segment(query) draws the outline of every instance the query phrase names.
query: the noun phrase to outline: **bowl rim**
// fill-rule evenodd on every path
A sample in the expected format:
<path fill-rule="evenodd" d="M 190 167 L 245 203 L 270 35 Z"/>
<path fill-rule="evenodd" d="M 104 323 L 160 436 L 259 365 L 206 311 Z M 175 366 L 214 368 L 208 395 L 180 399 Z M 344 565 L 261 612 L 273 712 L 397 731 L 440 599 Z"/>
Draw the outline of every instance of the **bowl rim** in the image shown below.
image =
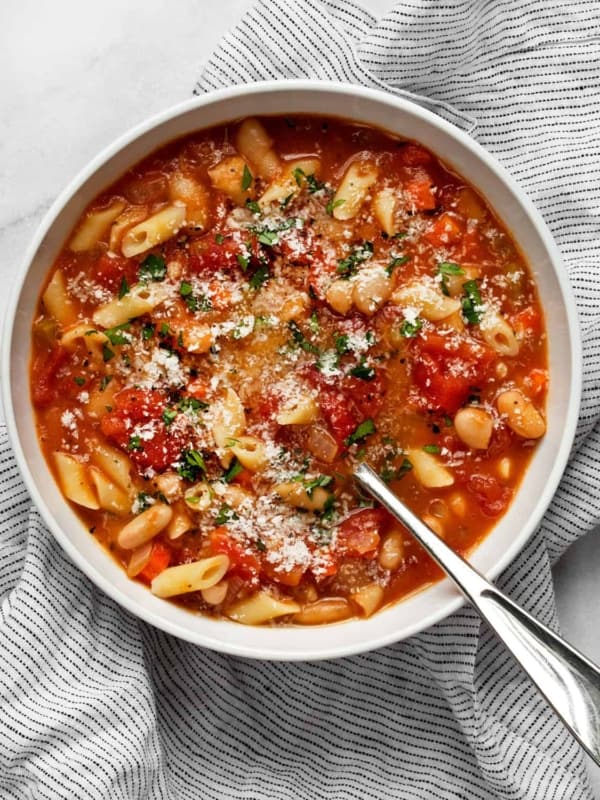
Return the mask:
<path fill-rule="evenodd" d="M 518 555 L 536 530 L 556 491 L 568 461 L 580 413 L 582 378 L 582 345 L 575 298 L 561 254 L 544 220 L 528 196 L 496 158 L 466 132 L 413 101 L 381 90 L 348 83 L 307 79 L 281 79 L 233 86 L 209 92 L 171 106 L 135 125 L 117 137 L 88 162 L 66 185 L 49 208 L 29 242 L 17 270 L 7 305 L 3 328 L 1 361 L 2 397 L 9 439 L 22 477 L 32 500 L 57 542 L 82 572 L 109 597 L 140 619 L 178 638 L 231 655 L 257 659 L 296 661 L 330 659 L 371 651 L 397 642 L 419 633 L 456 612 L 467 601 L 459 594 L 397 634 L 394 630 L 370 637 L 368 641 L 290 653 L 284 648 L 271 647 L 266 655 L 254 647 L 237 644 L 186 628 L 162 617 L 126 596 L 86 558 L 68 538 L 52 515 L 29 469 L 19 436 L 11 387 L 11 357 L 13 334 L 21 293 L 36 253 L 65 205 L 97 170 L 137 139 L 163 123 L 217 102 L 231 100 L 241 96 L 270 93 L 277 94 L 295 91 L 339 94 L 386 104 L 392 109 L 405 110 L 455 140 L 494 171 L 511 192 L 518 197 L 550 257 L 550 263 L 561 292 L 570 340 L 571 376 L 567 415 L 555 460 L 542 493 L 523 526 L 510 545 L 484 574 L 489 580 L 495 579 Z M 362 620 L 350 620 L 341 624 L 361 624 Z"/>

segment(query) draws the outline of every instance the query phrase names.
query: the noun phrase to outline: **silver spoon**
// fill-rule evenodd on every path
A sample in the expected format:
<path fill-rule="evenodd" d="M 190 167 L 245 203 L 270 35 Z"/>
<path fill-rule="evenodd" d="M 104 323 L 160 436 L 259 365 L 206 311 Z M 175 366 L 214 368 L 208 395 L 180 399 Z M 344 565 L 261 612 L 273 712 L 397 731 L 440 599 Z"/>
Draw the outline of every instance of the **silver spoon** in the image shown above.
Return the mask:
<path fill-rule="evenodd" d="M 362 463 L 354 473 L 356 480 L 399 521 L 407 528 L 452 580 L 501 640 L 569 730 L 594 760 L 600 765 L 600 669 L 564 640 L 517 605 L 488 581 L 447 545 L 407 507 L 402 503 L 370 467 Z"/>

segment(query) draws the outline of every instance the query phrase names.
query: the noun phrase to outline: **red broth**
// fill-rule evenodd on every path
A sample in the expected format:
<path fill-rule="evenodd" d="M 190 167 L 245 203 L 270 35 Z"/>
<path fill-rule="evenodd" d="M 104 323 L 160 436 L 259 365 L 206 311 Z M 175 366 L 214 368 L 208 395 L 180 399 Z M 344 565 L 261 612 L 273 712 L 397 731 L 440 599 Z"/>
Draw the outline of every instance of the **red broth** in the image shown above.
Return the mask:
<path fill-rule="evenodd" d="M 543 414 L 548 379 L 543 315 L 530 272 L 510 235 L 476 191 L 420 145 L 355 122 L 300 116 L 247 120 L 202 131 L 169 144 L 133 168 L 89 206 L 49 273 L 33 328 L 31 387 L 41 445 L 61 488 L 91 532 L 135 579 L 193 610 L 246 623 L 312 624 L 368 615 L 440 578 L 440 572 L 407 532 L 358 490 L 350 474 L 361 460 L 370 463 L 412 509 L 459 553 L 467 553 L 486 535 L 511 502 L 545 424 Z"/>

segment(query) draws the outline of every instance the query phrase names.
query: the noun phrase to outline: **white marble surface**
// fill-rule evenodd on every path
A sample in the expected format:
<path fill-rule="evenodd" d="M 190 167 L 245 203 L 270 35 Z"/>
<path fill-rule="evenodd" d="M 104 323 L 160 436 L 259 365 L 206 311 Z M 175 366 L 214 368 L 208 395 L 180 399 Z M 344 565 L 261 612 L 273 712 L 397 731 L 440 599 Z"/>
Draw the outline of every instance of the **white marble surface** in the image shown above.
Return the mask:
<path fill-rule="evenodd" d="M 0 15 L 0 322 L 4 318 L 7 290 L 28 239 L 58 192 L 94 154 L 119 134 L 153 113 L 190 97 L 204 61 L 222 34 L 235 23 L 250 0 L 125 0 L 105 0 L 100 5 L 74 0 L 53 0 L 52 4 L 31 0 L 2 0 Z M 600 644 L 595 613 L 600 577 L 600 535 L 593 532 L 572 548 L 555 570 L 559 610 L 564 633 L 595 660 L 600 661 Z M 382 13 L 394 0 L 362 0 L 376 14 Z M 600 798 L 600 769 L 591 767 L 592 780 Z"/>

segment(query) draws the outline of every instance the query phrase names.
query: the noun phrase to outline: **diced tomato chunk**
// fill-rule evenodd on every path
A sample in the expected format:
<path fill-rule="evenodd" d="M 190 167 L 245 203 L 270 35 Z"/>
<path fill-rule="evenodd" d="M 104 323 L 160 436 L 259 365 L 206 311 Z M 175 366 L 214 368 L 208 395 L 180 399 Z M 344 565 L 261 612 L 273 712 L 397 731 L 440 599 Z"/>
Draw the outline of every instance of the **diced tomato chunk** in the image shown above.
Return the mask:
<path fill-rule="evenodd" d="M 43 353 L 37 356 L 34 363 L 32 373 L 33 378 L 32 387 L 32 398 L 35 405 L 41 408 L 45 407 L 58 398 L 58 384 L 57 373 L 67 360 L 68 352 L 65 348 L 58 345 L 52 349 L 50 353 Z"/>
<path fill-rule="evenodd" d="M 253 554 L 242 549 L 229 535 L 225 526 L 220 526 L 212 531 L 210 535 L 211 549 L 214 554 L 224 554 L 228 556 L 230 563 L 228 574 L 237 575 L 245 580 L 257 580 L 261 566 L 258 557 Z"/>
<path fill-rule="evenodd" d="M 215 237 L 211 236 L 204 242 L 189 256 L 188 267 L 189 271 L 196 274 L 207 273 L 213 273 L 220 270 L 227 271 L 234 269 L 239 269 L 239 264 L 237 256 L 240 252 L 240 246 L 229 237 L 225 236 L 223 241 L 216 241 Z"/>
<path fill-rule="evenodd" d="M 106 288 L 114 291 L 119 288 L 123 279 L 130 285 L 136 281 L 138 267 L 136 262 L 131 259 L 116 255 L 110 255 L 107 253 L 103 253 L 98 260 L 94 267 L 94 280 L 98 283 Z"/>
<path fill-rule="evenodd" d="M 463 236 L 464 228 L 464 223 L 462 219 L 451 212 L 444 212 L 434 220 L 428 230 L 423 234 L 423 238 L 435 247 L 441 247 L 455 242 Z"/>
<path fill-rule="evenodd" d="M 533 398 L 539 398 L 543 396 L 547 389 L 549 377 L 548 371 L 544 369 L 534 368 L 530 372 L 524 379 L 524 384 L 529 394 Z"/>
<path fill-rule="evenodd" d="M 486 377 L 487 370 L 494 359 L 494 353 L 484 344 L 466 337 L 447 336 L 428 331 L 420 335 L 413 345 L 415 356 L 412 368 L 413 379 L 421 394 L 417 399 L 420 405 L 425 408 L 452 414 L 465 403 L 473 388 Z"/>
<path fill-rule="evenodd" d="M 341 554 L 349 556 L 364 556 L 373 557 L 378 548 L 381 534 L 388 522 L 390 516 L 382 509 L 365 509 L 351 515 L 339 525 L 337 532 L 337 549 Z"/>
<path fill-rule="evenodd" d="M 432 155 L 424 148 L 418 144 L 408 143 L 401 148 L 398 155 L 398 160 L 403 164 L 407 166 L 423 166 L 432 162 Z"/>
<path fill-rule="evenodd" d="M 386 391 L 386 382 L 384 374 L 381 370 L 376 369 L 374 378 L 370 381 L 366 381 L 360 378 L 350 377 L 344 382 L 344 389 L 351 398 L 358 408 L 363 418 L 371 418 L 375 417 L 382 407 L 384 398 Z"/>
<path fill-rule="evenodd" d="M 297 565 L 288 570 L 281 569 L 266 561 L 263 563 L 262 573 L 268 578 L 282 585 L 293 587 L 299 585 L 306 570 L 301 565 Z"/>
<path fill-rule="evenodd" d="M 352 407 L 347 397 L 343 394 L 330 389 L 322 388 L 319 394 L 319 403 L 321 411 L 327 423 L 332 434 L 340 447 L 344 445 L 344 440 L 355 430 L 360 421 L 358 416 Z"/>
<path fill-rule="evenodd" d="M 113 402 L 113 410 L 102 417 L 100 423 L 102 433 L 127 452 L 129 456 L 142 470 L 151 468 L 162 472 L 177 459 L 185 446 L 184 434 L 176 430 L 168 431 L 162 418 L 162 413 L 167 405 L 166 397 L 158 390 L 126 389 L 116 395 Z M 136 425 L 147 426 L 151 433 L 151 437 L 134 439 Z"/>
<path fill-rule="evenodd" d="M 185 392 L 186 394 L 195 399 L 204 400 L 208 393 L 208 386 L 206 380 L 201 378 L 194 378 L 187 386 Z"/>
<path fill-rule="evenodd" d="M 409 200 L 410 205 L 417 211 L 434 210 L 437 206 L 437 202 L 434 191 L 433 181 L 429 174 L 424 170 L 416 170 L 412 176 L 404 183 L 403 188 Z"/>
<path fill-rule="evenodd" d="M 171 549 L 163 542 L 159 540 L 155 540 L 152 545 L 151 554 L 149 560 L 143 570 L 139 573 L 139 577 L 143 580 L 149 583 L 158 575 L 168 567 L 171 559 L 172 553 Z"/>
<path fill-rule="evenodd" d="M 537 335 L 541 333 L 542 325 L 541 315 L 537 309 L 533 306 L 529 306 L 511 317 L 511 324 L 514 330 L 520 333 Z"/>
<path fill-rule="evenodd" d="M 503 513 L 511 498 L 512 492 L 510 488 L 501 485 L 499 481 L 493 476 L 485 474 L 472 474 L 467 481 L 467 489 L 474 494 L 478 502 L 483 513 L 487 516 L 496 517 Z"/>

